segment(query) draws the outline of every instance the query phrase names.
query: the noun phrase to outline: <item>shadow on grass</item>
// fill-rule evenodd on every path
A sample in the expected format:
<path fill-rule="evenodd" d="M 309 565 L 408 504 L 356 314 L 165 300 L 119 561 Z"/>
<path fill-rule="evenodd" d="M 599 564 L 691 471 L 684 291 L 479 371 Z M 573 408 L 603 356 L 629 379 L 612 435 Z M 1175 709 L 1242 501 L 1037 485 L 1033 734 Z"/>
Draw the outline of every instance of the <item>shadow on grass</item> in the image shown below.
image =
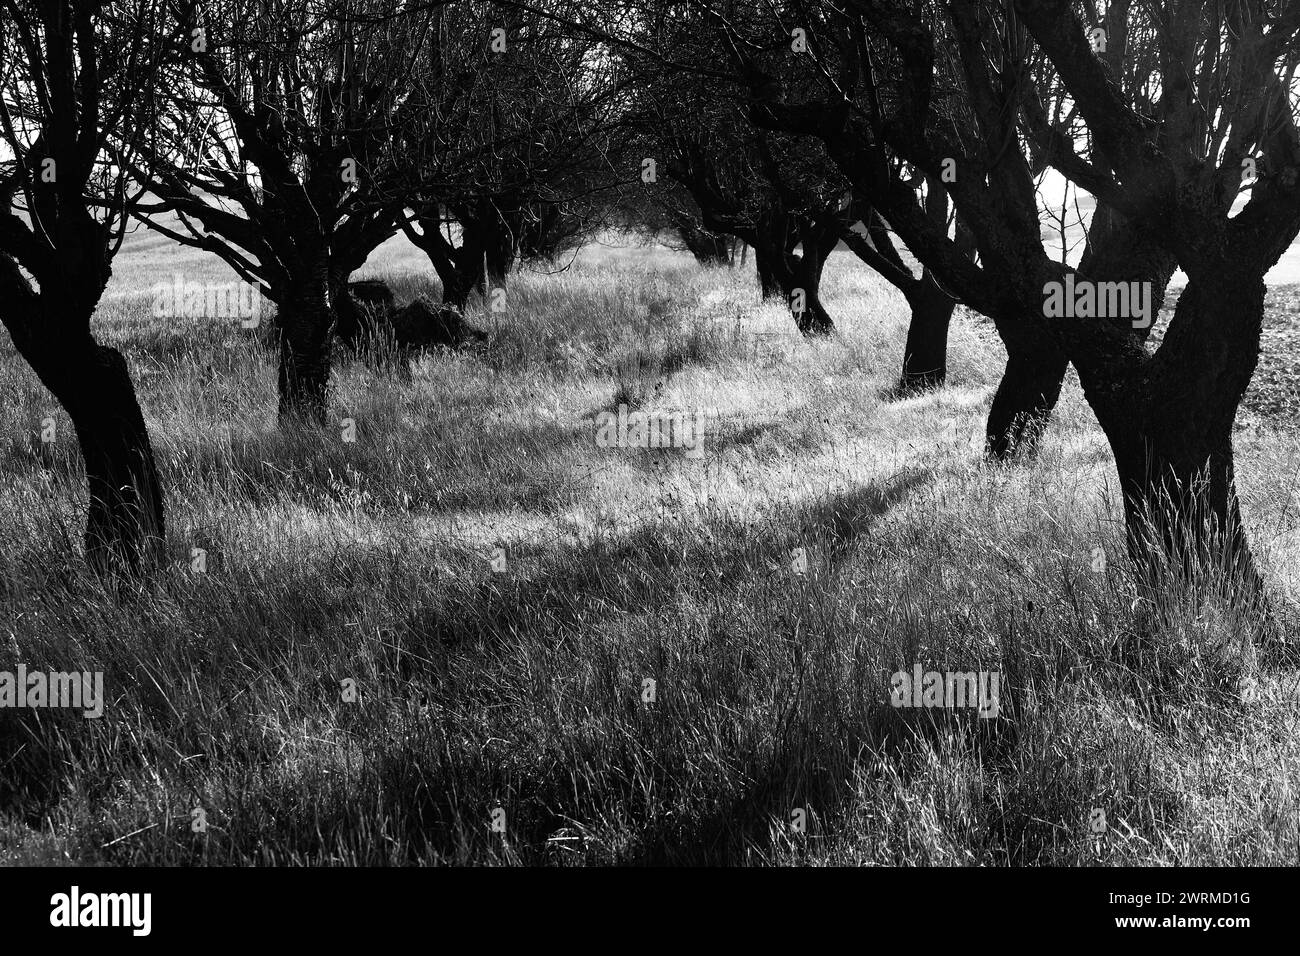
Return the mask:
<path fill-rule="evenodd" d="M 943 845 L 915 850 L 909 841 L 939 828 L 975 862 L 1031 863 L 1076 858 L 1087 834 L 1073 823 L 1098 787 L 1118 818 L 1155 824 L 1178 812 L 1156 789 L 1126 790 L 1096 775 L 1108 724 L 1091 737 L 1018 696 L 1031 685 L 1053 705 L 1077 681 L 1088 650 L 1062 643 L 1058 622 L 1033 616 L 998 626 L 999 644 L 974 657 L 984 636 L 938 635 L 918 648 L 849 581 L 849 559 L 888 511 L 934 477 L 918 471 L 766 516 L 715 510 L 703 524 L 666 521 L 577 543 L 542 542 L 513 550 L 500 574 L 476 548 L 449 545 L 357 558 L 346 551 L 200 579 L 174 574 L 133 621 L 108 608 L 86 615 L 86 595 L 52 596 L 23 621 L 39 622 L 46 645 L 36 659 L 57 659 L 52 635 L 88 642 L 108 657 L 106 683 L 120 689 L 108 721 L 91 732 L 72 720 L 0 719 L 13 779 L 53 783 L 4 792 L 0 807 L 35 826 L 75 795 L 93 849 L 157 821 L 134 805 L 119 810 L 123 778 L 184 809 L 201 799 L 219 825 L 199 842 L 183 817 L 87 855 L 120 863 L 350 862 L 734 864 L 809 853 L 818 840 L 856 826 L 873 862 L 945 861 Z M 993 721 L 950 711 L 890 707 L 888 674 L 904 660 L 929 667 L 976 659 L 1003 672 L 1002 711 Z M 933 819 L 909 816 L 951 769 L 973 793 L 970 808 L 936 802 Z M 357 704 L 339 704 L 339 675 L 355 675 L 363 693 Z M 907 601 L 888 568 L 875 581 L 877 596 Z M 799 545 L 813 555 L 805 574 L 790 573 L 789 551 Z M 808 834 L 790 837 L 791 813 L 808 811 Z M 988 774 L 997 777 L 998 791 L 980 796 Z M 505 832 L 490 826 L 500 808 Z"/>

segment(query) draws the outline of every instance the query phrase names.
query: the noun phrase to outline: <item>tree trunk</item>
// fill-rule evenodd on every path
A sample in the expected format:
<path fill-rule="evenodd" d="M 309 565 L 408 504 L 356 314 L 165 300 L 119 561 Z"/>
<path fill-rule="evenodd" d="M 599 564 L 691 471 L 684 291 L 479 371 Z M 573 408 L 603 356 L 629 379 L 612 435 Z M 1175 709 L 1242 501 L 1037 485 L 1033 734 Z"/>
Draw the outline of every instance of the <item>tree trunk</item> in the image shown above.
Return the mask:
<path fill-rule="evenodd" d="M 349 290 L 349 276 L 332 273 L 330 283 L 330 300 L 335 316 L 335 333 L 341 342 L 350 347 L 356 346 L 363 337 L 362 315 Z"/>
<path fill-rule="evenodd" d="M 442 300 L 444 304 L 451 306 L 459 311 L 464 312 L 467 306 L 470 295 L 477 287 L 481 292 L 482 288 L 481 278 L 476 282 L 474 276 L 465 274 L 461 268 L 454 266 L 443 278 L 443 291 Z"/>
<path fill-rule="evenodd" d="M 770 246 L 760 238 L 754 248 L 754 256 L 762 299 L 767 300 L 780 297 L 782 293 L 781 284 L 776 275 L 777 263 L 777 257 L 783 255 L 783 251 Z"/>
<path fill-rule="evenodd" d="M 118 350 L 91 342 L 79 370 L 81 378 L 77 394 L 60 399 L 72 419 L 85 465 L 89 495 L 85 546 L 88 563 L 97 570 L 122 569 L 136 574 L 162 562 L 165 525 L 163 497 L 152 446 L 126 362 Z"/>
<path fill-rule="evenodd" d="M 794 272 L 794 287 L 789 291 L 790 306 L 800 332 L 807 337 L 829 335 L 835 331 L 834 322 L 820 301 L 819 292 L 822 268 L 816 252 L 805 251 L 802 257 L 798 257 Z"/>
<path fill-rule="evenodd" d="M 327 393 L 331 367 L 331 351 L 335 316 L 331 301 L 331 279 L 327 259 L 322 254 L 293 284 L 281 309 L 279 327 L 281 348 L 279 378 L 279 418 L 281 427 L 306 424 L 322 427 L 326 424 L 328 405 Z"/>
<path fill-rule="evenodd" d="M 1068 361 L 1054 342 L 1041 333 L 1027 333 L 1022 341 L 1007 341 L 1008 357 L 1006 368 L 991 405 L 986 432 L 986 456 L 993 461 L 1008 461 L 1018 457 L 1033 457 L 1059 397 Z"/>
<path fill-rule="evenodd" d="M 1191 584 L 1198 583 L 1198 569 L 1222 568 L 1242 603 L 1261 599 L 1265 590 L 1245 533 L 1236 492 L 1231 426 L 1206 428 L 1183 416 L 1143 416 L 1144 421 L 1114 422 L 1107 429 L 1124 497 L 1129 552 L 1145 584 L 1157 589 L 1170 572 Z"/>
<path fill-rule="evenodd" d="M 726 237 L 688 225 L 680 227 L 678 231 L 683 243 L 701 266 L 715 266 L 731 264 L 730 244 Z"/>
<path fill-rule="evenodd" d="M 901 392 L 916 392 L 941 387 L 946 379 L 946 350 L 950 322 L 956 302 L 939 287 L 927 268 L 923 273 L 921 284 L 908 297 L 911 313 L 899 387 Z"/>
<path fill-rule="evenodd" d="M 819 293 L 825 258 L 834 247 L 836 239 L 832 234 L 828 242 L 827 231 L 808 223 L 801 222 L 799 228 L 802 250 L 801 256 L 789 255 L 793 286 L 789 291 L 792 311 L 800 332 L 806 336 L 823 336 L 832 334 L 835 330 L 834 322 L 820 301 Z M 804 306 L 802 310 L 797 309 L 800 297 Z"/>
<path fill-rule="evenodd" d="M 152 446 L 125 359 L 116 349 L 99 345 L 87 329 L 99 292 L 88 293 L 83 289 L 49 289 L 38 296 L 12 259 L 0 253 L 0 314 L 17 350 L 72 419 L 86 470 L 89 502 L 85 536 L 86 562 L 97 571 L 145 572 L 162 562 L 165 530 L 163 494 Z"/>
<path fill-rule="evenodd" d="M 1124 500 L 1130 555 L 1150 583 L 1157 586 L 1166 573 L 1187 574 L 1197 583 L 1196 571 L 1216 567 L 1227 573 L 1241 604 L 1263 598 L 1264 589 L 1243 526 L 1235 485 L 1232 434 L 1237 408 L 1257 364 L 1265 289 L 1259 276 L 1235 282 L 1218 277 L 1212 282 L 1190 281 L 1179 300 L 1175 321 L 1159 354 L 1119 381 L 1107 381 L 1106 368 L 1080 369 L 1085 390 L 1112 447 Z"/>
<path fill-rule="evenodd" d="M 472 293 L 476 292 L 482 297 L 486 296 L 484 256 L 485 248 L 483 237 L 476 224 L 462 225 L 462 245 L 451 249 L 448 269 L 438 270 L 443 282 L 443 302 L 463 312 Z"/>
<path fill-rule="evenodd" d="M 1044 340 L 1044 334 L 1027 331 L 1024 342 L 1006 342 L 1009 354 L 1007 367 L 990 410 L 987 432 L 987 453 L 991 459 L 1005 461 L 1017 456 L 1030 457 L 1036 453 L 1060 393 L 1068 362 L 1054 344 Z M 1172 255 L 1104 204 L 1099 204 L 1089 228 L 1088 245 L 1080 262 L 1079 275 L 1095 281 L 1148 281 L 1152 287 L 1152 309 L 1158 311 L 1176 264 Z M 1137 332 L 1144 340 L 1150 333 L 1150 326 Z M 1117 319 L 1128 328 L 1129 318 Z"/>
<path fill-rule="evenodd" d="M 487 280 L 493 288 L 504 288 L 508 275 L 513 268 L 515 257 L 515 240 L 507 224 L 494 213 L 489 218 L 484 233 L 483 249 Z"/>
<path fill-rule="evenodd" d="M 471 292 L 477 291 L 486 297 L 488 288 L 503 288 L 516 259 L 518 238 L 504 215 L 496 205 L 490 202 L 481 202 L 472 206 L 453 210 L 461 226 L 462 241 L 459 248 L 449 251 L 458 276 L 450 289 L 444 278 L 444 301 L 463 310 Z"/>

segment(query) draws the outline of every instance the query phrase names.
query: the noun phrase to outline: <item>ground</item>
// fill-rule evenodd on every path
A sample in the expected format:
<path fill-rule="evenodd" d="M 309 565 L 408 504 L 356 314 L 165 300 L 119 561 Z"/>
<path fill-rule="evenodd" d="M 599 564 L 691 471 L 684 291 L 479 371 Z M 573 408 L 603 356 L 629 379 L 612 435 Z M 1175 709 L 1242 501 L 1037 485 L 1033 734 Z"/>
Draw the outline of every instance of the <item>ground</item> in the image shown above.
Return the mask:
<path fill-rule="evenodd" d="M 108 702 L 99 721 L 64 711 L 0 711 L 0 862 L 157 863 L 1296 864 L 1300 835 L 1297 670 L 1282 657 L 1254 652 L 1247 622 L 1184 589 L 1142 599 L 1127 570 L 1110 450 L 1072 378 L 1039 460 L 1005 469 L 980 463 L 984 417 L 1005 356 L 985 323 L 960 311 L 953 324 L 948 387 L 918 398 L 891 399 L 908 317 L 901 298 L 847 254 L 830 257 L 825 300 L 841 331 L 830 342 L 804 343 L 780 307 L 760 304 L 751 270 L 700 270 L 684 255 L 611 238 L 553 269 L 511 278 L 504 312 L 470 311 L 491 336 L 485 349 L 425 356 L 406 378 L 374 360 L 341 359 L 333 381 L 331 427 L 322 435 L 277 431 L 274 355 L 234 321 L 151 318 L 152 284 L 172 278 L 231 280 L 222 265 L 145 234 L 129 238 L 96 321 L 98 334 L 127 352 L 162 467 L 168 499 L 168 570 L 131 588 L 92 579 L 78 557 L 85 496 L 70 424 L 6 341 L 0 349 L 0 418 L 13 450 L 0 458 L 1 669 L 104 670 Z M 1263 360 L 1237 430 L 1240 482 L 1252 539 L 1276 595 L 1300 599 L 1295 289 L 1273 288 Z M 999 713 L 891 707 L 891 674 L 923 669 L 998 672 Z M 705 414 L 703 454 L 599 447 L 596 416 L 619 408 Z M 414 249 L 394 239 L 360 273 L 390 279 L 401 303 L 433 287 L 429 268 Z M 40 441 L 44 418 L 54 418 L 56 441 Z"/>

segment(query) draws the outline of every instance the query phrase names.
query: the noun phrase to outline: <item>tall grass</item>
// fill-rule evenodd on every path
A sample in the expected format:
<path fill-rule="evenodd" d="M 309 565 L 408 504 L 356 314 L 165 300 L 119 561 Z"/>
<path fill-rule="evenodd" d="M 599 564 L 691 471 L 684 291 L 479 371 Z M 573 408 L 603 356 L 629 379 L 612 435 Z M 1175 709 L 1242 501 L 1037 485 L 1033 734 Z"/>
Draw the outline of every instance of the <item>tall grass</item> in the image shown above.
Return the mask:
<path fill-rule="evenodd" d="M 1212 589 L 1166 594 L 1150 614 L 1125 556 L 1110 454 L 1075 385 L 1070 385 L 1041 457 L 1027 466 L 988 468 L 979 462 L 984 412 L 1002 363 L 986 327 L 960 314 L 953 325 L 951 383 L 944 391 L 891 401 L 907 309 L 889 289 L 843 255 L 832 257 L 827 302 L 842 333 L 829 343 L 804 343 L 786 314 L 760 304 L 748 274 L 701 270 L 664 251 L 589 249 L 565 271 L 510 282 L 508 312 L 472 314 L 492 336 L 485 350 L 425 356 L 405 377 L 363 360 L 343 360 L 334 378 L 331 427 L 319 435 L 274 429 L 274 356 L 234 329 L 148 320 L 144 287 L 114 287 L 99 322 L 131 358 L 169 492 L 169 570 L 134 589 L 113 588 L 86 573 L 77 540 L 85 504 L 70 427 L 16 355 L 0 355 L 0 410 L 13 453 L 0 457 L 0 669 L 104 670 L 109 700 L 102 720 L 56 710 L 0 710 L 0 861 L 116 864 L 1280 864 L 1297 862 L 1295 672 L 1265 665 L 1238 640 L 1243 623 Z M 1273 588 L 1294 595 L 1300 547 L 1293 497 L 1300 447 L 1293 435 L 1241 437 L 1239 464 L 1251 534 Z M 708 409 L 711 424 L 702 461 L 676 450 L 599 449 L 593 416 L 624 403 L 650 411 Z M 892 707 L 889 675 L 915 666 L 1002 675 L 999 713 Z M 417 271 L 394 267 L 399 300 L 429 290 Z M 52 414 L 59 440 L 39 441 L 39 421 Z M 207 552 L 207 572 L 191 571 L 194 548 Z M 129 255 L 119 275 L 148 273 Z M 205 810 L 206 832 L 195 832 L 193 808 Z"/>

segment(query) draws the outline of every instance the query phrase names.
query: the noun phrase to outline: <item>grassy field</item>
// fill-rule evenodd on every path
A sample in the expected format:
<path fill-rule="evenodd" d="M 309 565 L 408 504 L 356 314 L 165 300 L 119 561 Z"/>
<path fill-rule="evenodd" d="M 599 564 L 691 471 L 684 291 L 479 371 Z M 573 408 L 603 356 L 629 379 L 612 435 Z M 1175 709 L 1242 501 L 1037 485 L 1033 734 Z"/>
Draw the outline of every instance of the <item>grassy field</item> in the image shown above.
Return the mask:
<path fill-rule="evenodd" d="M 406 378 L 367 360 L 341 359 L 333 381 L 331 429 L 291 436 L 275 430 L 275 357 L 231 322 L 150 319 L 151 285 L 172 275 L 230 281 L 223 266 L 149 236 L 131 237 L 97 318 L 99 334 L 128 353 L 166 480 L 170 569 L 138 590 L 112 589 L 87 575 L 78 554 L 85 495 L 70 425 L 6 340 L 0 348 L 0 417 L 11 448 L 0 457 L 0 669 L 103 670 L 108 701 L 102 720 L 58 710 L 0 710 L 0 861 L 135 864 L 1284 864 L 1300 862 L 1300 706 L 1295 669 L 1255 653 L 1234 615 L 1175 590 L 1143 602 L 1127 570 L 1110 450 L 1072 379 L 1038 461 L 1005 469 L 981 464 L 982 425 L 1004 356 L 991 328 L 965 313 L 954 319 L 948 388 L 919 398 L 891 399 L 908 315 L 901 298 L 849 255 L 831 256 L 824 299 L 842 331 L 828 343 L 802 342 L 783 308 L 759 303 L 751 269 L 702 271 L 687 257 L 655 247 L 589 246 L 564 271 L 513 278 L 505 314 L 470 312 L 491 338 L 478 352 L 424 356 Z M 1239 477 L 1254 544 L 1276 594 L 1300 596 L 1300 441 L 1284 397 L 1295 382 L 1294 355 L 1268 354 L 1238 432 Z M 890 706 L 890 674 L 922 668 L 1000 673 L 999 714 Z M 619 407 L 705 414 L 704 454 L 599 447 L 596 416 Z M 401 301 L 433 288 L 417 251 L 393 241 L 362 272 L 390 279 Z M 1271 335 L 1293 340 L 1285 291 L 1272 299 Z M 57 441 L 39 441 L 45 417 L 55 418 Z M 206 572 L 192 571 L 191 548 L 207 551 Z"/>

